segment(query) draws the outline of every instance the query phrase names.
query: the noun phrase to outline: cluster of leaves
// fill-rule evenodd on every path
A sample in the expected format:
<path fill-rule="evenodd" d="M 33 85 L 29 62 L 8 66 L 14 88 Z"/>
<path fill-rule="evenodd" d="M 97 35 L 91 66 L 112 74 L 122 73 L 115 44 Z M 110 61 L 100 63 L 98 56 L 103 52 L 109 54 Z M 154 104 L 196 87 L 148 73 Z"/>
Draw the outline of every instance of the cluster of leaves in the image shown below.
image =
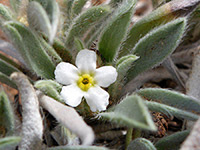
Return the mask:
<path fill-rule="evenodd" d="M 14 72 L 22 72 L 26 74 L 35 87 L 54 99 L 63 103 L 63 101 L 59 94 L 62 86 L 54 81 L 54 73 L 55 67 L 59 62 L 66 61 L 73 64 L 76 54 L 83 49 L 91 49 L 95 41 L 100 55 L 98 58 L 99 65 L 108 64 L 117 67 L 118 76 L 117 81 L 108 89 L 112 103 L 117 104 L 109 109 L 107 112 L 99 113 L 100 117 L 129 128 L 136 128 L 155 131 L 156 127 L 151 117 L 149 110 L 163 113 L 170 116 L 171 115 L 181 119 L 193 120 L 197 120 L 199 116 L 197 115 L 200 111 L 200 102 L 196 99 L 177 92 L 163 89 L 155 89 L 149 88 L 145 89 L 141 89 L 121 99 L 121 94 L 128 83 L 142 73 L 162 63 L 176 48 L 179 44 L 186 30 L 188 15 L 192 12 L 199 1 L 192 3 L 185 3 L 180 0 L 169 2 L 159 7 L 147 16 L 143 18 L 130 27 L 131 21 L 137 0 L 111 0 L 110 4 L 104 5 L 94 6 L 87 8 L 84 7 L 88 0 L 64 0 L 59 4 L 54 0 L 29 0 L 28 4 L 24 6 L 26 11 L 22 12 L 23 1 L 14 0 L 10 0 L 12 10 L 0 3 L 0 26 L 16 50 L 13 50 L 14 54 L 8 51 L 2 51 L 0 54 L 0 81 L 12 87 L 17 89 L 15 82 L 8 77 Z M 166 146 L 166 141 L 172 141 L 176 144 L 182 142 L 188 134 L 188 130 L 159 141 L 154 145 L 149 141 L 143 138 L 139 138 L 131 142 L 127 149 L 162 149 L 163 145 Z M 0 99 L 0 116 L 6 121 L 1 121 L 2 126 L 8 128 L 6 134 L 13 135 L 14 128 L 12 108 L 10 106 L 7 97 L 2 93 Z M 20 142 L 19 137 L 5 137 L 0 142 L 0 147 L 6 144 Z M 67 147 L 49 148 L 52 149 L 94 149 L 94 147 Z M 175 140 L 180 135 L 184 138 Z"/>

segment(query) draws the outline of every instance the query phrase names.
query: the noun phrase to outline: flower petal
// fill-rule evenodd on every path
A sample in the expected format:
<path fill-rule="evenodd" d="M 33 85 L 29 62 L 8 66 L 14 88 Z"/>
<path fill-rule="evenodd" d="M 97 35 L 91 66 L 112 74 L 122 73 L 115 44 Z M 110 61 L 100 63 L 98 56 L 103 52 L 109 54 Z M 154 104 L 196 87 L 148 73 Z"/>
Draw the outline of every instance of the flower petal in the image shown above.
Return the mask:
<path fill-rule="evenodd" d="M 106 108 L 109 103 L 109 94 L 104 90 L 98 86 L 94 87 L 93 87 L 89 89 L 86 95 L 84 95 L 85 99 L 86 99 L 87 103 L 90 107 L 91 111 L 95 112 L 95 111 L 99 110 L 97 111 L 101 111 L 106 110 Z"/>
<path fill-rule="evenodd" d="M 96 53 L 94 51 L 88 50 L 81 50 L 78 54 L 76 58 L 76 62 L 75 63 L 79 70 L 83 73 L 87 73 L 94 72 L 96 68 Z"/>
<path fill-rule="evenodd" d="M 56 66 L 56 68 L 54 72 L 56 81 L 57 81 L 62 84 L 66 85 L 74 83 L 77 79 L 78 81 L 79 76 L 78 75 L 78 69 L 73 65 L 69 63 L 62 62 L 60 63 Z"/>
<path fill-rule="evenodd" d="M 97 69 L 96 70 L 96 74 L 95 72 L 94 80 L 96 81 L 98 85 L 103 87 L 107 87 L 111 84 L 115 82 L 117 78 L 117 72 L 115 68 L 111 66 L 103 66 L 105 67 L 101 67 Z"/>
<path fill-rule="evenodd" d="M 68 86 L 63 86 L 62 90 L 60 94 L 64 100 L 66 104 L 70 105 L 70 106 L 74 107 L 78 106 L 81 102 L 83 95 L 84 97 L 84 92 L 82 91 L 81 90 L 76 84 L 72 84 Z"/>

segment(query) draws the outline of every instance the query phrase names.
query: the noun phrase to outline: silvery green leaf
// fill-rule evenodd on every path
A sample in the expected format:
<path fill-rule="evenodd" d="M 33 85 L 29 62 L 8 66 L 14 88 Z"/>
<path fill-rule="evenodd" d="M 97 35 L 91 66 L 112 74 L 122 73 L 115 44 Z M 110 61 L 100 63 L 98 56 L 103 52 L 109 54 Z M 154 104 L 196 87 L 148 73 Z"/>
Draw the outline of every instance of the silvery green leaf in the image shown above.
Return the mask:
<path fill-rule="evenodd" d="M 112 62 L 114 58 L 117 54 L 119 49 L 119 47 L 122 41 L 125 37 L 129 26 L 130 24 L 131 18 L 133 14 L 134 7 L 136 3 L 136 0 L 129 0 L 125 1 L 116 9 L 114 13 L 111 17 L 111 19 L 106 27 L 104 27 L 103 32 L 101 36 L 98 44 L 98 48 L 100 52 L 107 62 Z"/>
<path fill-rule="evenodd" d="M 46 34 L 49 39 L 50 43 L 52 43 L 57 31 L 58 24 L 60 15 L 60 12 L 59 7 L 56 1 L 54 0 L 49 0 L 45 7 L 45 8 L 38 2 L 34 1 L 30 2 L 28 6 L 28 20 L 30 27 L 31 27 L 37 30 L 41 31 Z"/>
<path fill-rule="evenodd" d="M 177 118 L 190 120 L 195 121 L 199 118 L 199 115 L 197 115 L 193 113 L 189 112 L 179 109 L 178 109 L 174 107 L 168 106 L 164 104 L 162 104 L 155 102 L 148 101 L 144 101 L 144 103 L 148 108 L 148 109 L 152 111 L 159 112 L 163 113 L 170 117 L 173 116 L 177 117 Z"/>
<path fill-rule="evenodd" d="M 62 98 L 59 93 L 60 93 L 60 92 L 62 88 L 62 86 L 58 83 L 52 80 L 39 80 L 41 81 L 37 81 L 34 85 L 35 87 L 43 92 L 47 95 L 55 99 L 56 100 L 61 101 L 59 102 L 64 102 Z"/>
<path fill-rule="evenodd" d="M 108 112 L 100 113 L 99 116 L 100 116 L 111 121 L 111 122 L 115 122 L 124 126 L 140 128 L 140 129 L 155 130 L 156 130 L 156 128 L 150 114 L 149 113 L 147 108 L 144 104 L 142 98 L 136 95 L 131 95 L 122 100 L 122 101 Z"/>
<path fill-rule="evenodd" d="M 18 29 L 16 29 L 10 25 L 4 25 L 4 31 L 10 39 L 13 45 L 17 50 L 17 52 L 19 52 L 21 57 L 22 57 L 26 65 L 31 69 L 32 69 L 30 64 L 29 60 L 26 55 L 26 51 L 24 46 L 23 43 L 22 38 L 17 30 Z"/>
<path fill-rule="evenodd" d="M 65 10 L 64 11 L 66 12 L 67 16 L 67 20 L 73 19 L 71 18 L 71 14 L 72 8 L 71 10 L 72 6 L 72 5 L 74 1 L 74 0 L 64 0 L 63 4 L 64 3 Z"/>
<path fill-rule="evenodd" d="M 138 58 L 139 60 L 139 57 L 135 55 L 129 55 L 125 56 L 118 60 L 116 64 L 117 68 L 116 66 L 118 74 L 118 78 L 116 82 L 122 82 L 122 81 L 125 77 L 125 74 L 126 76 L 128 70 L 129 70 L 135 60 L 136 61 Z M 119 79 L 120 81 L 118 81 Z"/>
<path fill-rule="evenodd" d="M 0 58 L 8 62 L 8 61 L 2 57 L 4 57 L 9 56 L 13 58 L 18 61 L 19 61 L 20 65 L 21 68 L 22 66 L 25 67 L 26 67 L 26 64 L 21 56 L 18 52 L 13 46 L 12 44 L 4 40 L 0 40 L 0 52 L 1 50 Z M 14 65 L 12 62 L 14 61 L 12 60 L 10 61 L 9 62 L 9 63 L 13 65 L 13 66 L 17 66 L 19 65 Z M 6 54 L 3 56 L 1 55 Z M 20 68 L 18 67 L 16 67 L 18 68 Z"/>
<path fill-rule="evenodd" d="M 51 58 L 53 60 L 54 64 L 57 64 L 61 62 L 62 60 L 62 59 L 51 45 L 44 40 L 43 38 L 39 37 L 40 43 L 41 44 L 43 48 L 46 52 Z"/>
<path fill-rule="evenodd" d="M 132 53 L 140 57 L 140 58 L 133 63 L 133 67 L 131 67 L 128 73 L 127 78 L 127 82 L 128 82 L 134 78 L 139 74 L 159 64 L 168 56 L 173 52 L 178 45 L 182 37 L 186 27 L 186 18 L 180 18 L 166 24 L 154 30 L 148 34 L 139 41 L 135 47 L 131 52 Z"/>
<path fill-rule="evenodd" d="M 16 147 L 19 143 L 21 139 L 22 138 L 15 136 L 11 136 L 13 137 L 9 137 L 1 138 L 0 141 L 0 150 L 12 150 L 16 148 Z"/>
<path fill-rule="evenodd" d="M 135 46 L 139 40 L 156 27 L 157 27 L 173 20 L 181 16 L 186 16 L 192 12 L 196 7 L 200 3 L 199 0 L 187 1 L 189 0 L 174 0 L 158 8 L 134 24 L 130 30 L 125 41 L 123 43 L 120 52 L 120 57 L 129 54 L 130 52 Z"/>
<path fill-rule="evenodd" d="M 4 25 L 4 29 L 15 47 L 19 50 L 18 51 L 24 59 L 25 61 L 28 65 L 37 75 L 42 77 L 45 78 L 54 78 L 54 74 L 55 66 L 50 58 L 45 51 L 41 45 L 37 35 L 28 28 L 22 24 L 14 22 L 6 22 Z"/>
<path fill-rule="evenodd" d="M 156 146 L 157 150 L 179 150 L 181 145 L 185 139 L 186 139 L 190 132 L 191 131 L 186 130 L 184 131 L 177 132 L 173 134 L 162 138 L 155 143 L 155 148 Z"/>
<path fill-rule="evenodd" d="M 186 110 L 187 111 L 200 113 L 200 103 L 196 98 L 182 94 L 182 93 L 177 92 L 165 89 L 157 88 L 145 88 L 147 89 L 142 89 L 138 91 L 137 90 L 137 95 L 138 94 L 143 97 L 143 98 L 148 100 L 157 102 L 168 105 L 173 107 L 178 108 L 182 110 Z"/>
<path fill-rule="evenodd" d="M 97 22 L 107 15 L 110 11 L 110 7 L 108 6 L 95 6 L 91 8 L 90 8 L 82 13 L 74 19 L 73 23 L 72 24 L 68 30 L 66 34 L 67 37 L 66 42 L 66 47 L 70 49 L 73 48 L 74 44 L 74 38 L 76 37 L 81 38 L 85 32 Z"/>
<path fill-rule="evenodd" d="M 40 3 L 36 2 L 37 1 L 33 1 L 29 3 L 27 11 L 27 15 L 29 24 L 29 26 L 37 30 L 41 31 L 47 35 L 49 37 L 51 33 L 51 24 L 47 14 L 45 10 Z"/>
<path fill-rule="evenodd" d="M 144 138 L 138 138 L 134 140 L 128 145 L 128 146 L 127 150 L 156 150 L 156 149 L 152 143 L 148 140 Z"/>
<path fill-rule="evenodd" d="M 14 117 L 14 113 L 12 109 L 12 107 L 10 103 L 10 101 L 5 93 L 6 92 L 1 91 L 0 94 L 0 117 L 1 123 L 0 121 L 0 126 L 5 128 L 6 130 L 6 135 L 8 135 L 9 136 L 14 134 L 15 125 L 14 121 L 15 123 Z M 1 144 L 0 146 L 1 148 Z"/>
<path fill-rule="evenodd" d="M 95 25 L 89 29 L 89 31 L 83 41 L 84 41 L 86 48 L 90 49 L 91 45 L 93 45 L 93 44 L 95 41 L 100 35 L 100 34 L 104 27 L 109 17 L 108 15 L 107 17 L 106 17 L 102 20 L 101 20 Z"/>
<path fill-rule="evenodd" d="M 64 44 L 61 40 L 55 38 L 52 46 L 53 46 L 54 49 L 59 55 L 62 59 L 63 61 L 68 62 L 74 62 L 74 61 L 70 52 L 71 51 L 67 49 Z"/>
<path fill-rule="evenodd" d="M 123 89 L 122 88 L 124 85 L 125 81 L 125 77 L 127 73 L 127 72 L 130 68 L 135 60 L 139 59 L 137 58 L 140 58 L 135 55 L 128 55 L 126 56 L 125 56 L 118 60 L 116 64 L 116 68 L 118 73 L 117 79 L 114 84 L 109 87 L 109 93 L 111 93 L 112 99 L 117 99 L 117 98 L 121 93 L 119 89 Z"/>
<path fill-rule="evenodd" d="M 123 57 L 122 57 L 118 60 L 117 60 L 116 64 L 117 68 L 120 68 L 121 64 L 123 67 L 124 62 L 125 64 L 127 60 L 128 62 L 129 59 L 133 61 L 137 60 L 139 57 L 135 55 L 129 54 L 131 55 L 127 55 Z"/>
<path fill-rule="evenodd" d="M 60 12 L 59 6 L 57 2 L 55 1 L 57 0 L 49 0 L 48 3 L 47 7 L 46 8 L 47 13 L 51 24 L 51 30 L 49 39 L 50 43 L 52 43 L 54 38 L 56 35 L 57 29 L 59 24 Z"/>
<path fill-rule="evenodd" d="M 85 48 L 83 41 L 78 38 L 75 38 L 74 40 L 76 49 L 79 51 Z"/>

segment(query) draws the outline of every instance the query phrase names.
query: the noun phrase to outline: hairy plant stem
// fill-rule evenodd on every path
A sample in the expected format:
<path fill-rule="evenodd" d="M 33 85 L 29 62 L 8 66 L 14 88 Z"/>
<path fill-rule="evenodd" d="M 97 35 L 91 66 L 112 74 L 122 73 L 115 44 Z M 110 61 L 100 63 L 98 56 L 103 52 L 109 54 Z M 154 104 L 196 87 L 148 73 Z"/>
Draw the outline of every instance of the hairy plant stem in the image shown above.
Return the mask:
<path fill-rule="evenodd" d="M 127 150 L 128 146 L 132 140 L 132 138 L 133 128 L 129 128 L 127 131 L 126 138 L 125 146 L 125 150 Z"/>
<path fill-rule="evenodd" d="M 128 150 L 127 147 L 128 149 L 128 146 L 132 140 L 133 140 L 141 136 L 141 131 L 142 130 L 138 129 L 129 128 L 127 131 L 126 137 L 125 150 Z"/>

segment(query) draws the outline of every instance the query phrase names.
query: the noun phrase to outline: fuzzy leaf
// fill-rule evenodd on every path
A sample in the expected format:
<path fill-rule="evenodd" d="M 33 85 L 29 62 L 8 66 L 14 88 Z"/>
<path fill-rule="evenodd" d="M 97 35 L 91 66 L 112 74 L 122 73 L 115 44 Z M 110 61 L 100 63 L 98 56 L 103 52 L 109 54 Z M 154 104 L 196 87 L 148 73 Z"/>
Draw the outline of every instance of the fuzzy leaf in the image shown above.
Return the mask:
<path fill-rule="evenodd" d="M 185 131 L 177 132 L 169 136 L 165 137 L 161 139 L 157 142 L 156 142 L 155 146 L 157 149 L 158 150 L 179 150 L 180 148 L 180 146 L 189 134 L 191 132 L 187 130 Z"/>
<path fill-rule="evenodd" d="M 20 68 L 23 66 L 23 67 L 26 66 L 26 65 L 23 59 L 19 53 L 10 42 L 7 42 L 3 40 L 0 40 L 0 58 L 11 64 L 17 68 L 19 69 Z M 19 62 L 19 65 L 15 63 Z"/>
<path fill-rule="evenodd" d="M 73 17 L 77 16 L 81 11 L 83 7 L 88 0 L 74 0 L 72 6 L 71 10 L 72 8 L 71 12 L 72 10 L 72 15 L 71 13 L 72 17 Z"/>
<path fill-rule="evenodd" d="M 139 58 L 138 56 L 134 55 L 129 55 L 125 56 L 119 59 L 116 64 L 117 68 L 122 68 L 119 66 L 123 66 L 126 62 L 129 62 L 131 59 L 131 62 L 133 62 Z M 129 61 L 128 61 L 128 60 L 129 60 Z"/>
<path fill-rule="evenodd" d="M 120 52 L 119 57 L 124 56 L 130 53 L 133 48 L 135 47 L 136 43 L 150 31 L 156 27 L 157 27 L 168 22 L 173 20 L 180 16 L 185 16 L 191 13 L 196 7 L 200 2 L 199 0 L 187 1 L 189 0 L 172 0 L 174 1 L 165 4 L 154 11 L 137 22 L 133 25 L 129 32 L 127 36 L 127 38 L 123 43 Z"/>
<path fill-rule="evenodd" d="M 12 40 L 13 46 L 17 47 L 15 48 L 18 50 L 13 52 L 18 52 L 22 55 L 19 55 L 24 59 L 21 59 L 25 61 L 24 62 L 28 67 L 32 69 L 28 58 L 27 59 L 25 47 L 23 46 L 23 42 L 21 37 L 18 31 L 16 30 L 18 29 L 16 29 L 10 25 L 4 25 L 4 31 L 8 36 L 9 37 L 10 37 L 11 42 Z M 9 54 L 8 52 L 8 55 L 13 53 L 12 52 L 12 50 Z"/>
<path fill-rule="evenodd" d="M 107 61 L 113 61 L 114 57 L 117 55 L 119 48 L 120 45 L 122 41 L 126 35 L 128 28 L 130 24 L 131 18 L 133 13 L 134 7 L 136 3 L 136 0 L 127 0 L 129 1 L 124 1 L 114 13 L 114 14 L 111 18 L 111 20 L 105 28 L 100 38 L 98 48 L 100 52 L 106 60 Z"/>
<path fill-rule="evenodd" d="M 186 110 L 187 111 L 200 113 L 200 102 L 196 99 L 193 97 L 188 96 L 181 93 L 175 92 L 176 91 L 171 91 L 166 89 L 152 88 L 145 88 L 147 89 L 142 89 L 136 92 L 145 99 L 158 102 L 163 104 L 170 105 L 170 106 L 178 108 L 182 110 Z"/>
<path fill-rule="evenodd" d="M 123 81 L 125 76 L 126 75 L 128 70 L 129 70 L 135 60 L 136 62 L 136 60 L 140 58 L 135 55 L 128 55 L 123 57 L 119 60 L 118 61 L 116 65 L 117 66 L 118 78 L 116 82 L 120 82 L 122 85 L 124 83 L 124 80 L 123 83 L 122 83 L 122 79 Z"/>
<path fill-rule="evenodd" d="M 1 4 L 0 5 L 0 17 L 1 17 L 6 20 L 6 21 L 11 20 L 13 19 L 12 15 L 10 11 L 5 5 Z"/>
<path fill-rule="evenodd" d="M 71 14 L 72 8 L 71 10 L 72 6 L 72 5 L 74 1 L 74 0 L 64 0 L 64 2 L 63 2 L 65 7 L 65 11 L 67 15 L 67 20 L 71 20 L 72 18 L 71 19 Z"/>
<path fill-rule="evenodd" d="M 134 51 L 131 52 L 140 57 L 140 58 L 133 63 L 133 67 L 129 70 L 127 81 L 128 82 L 139 74 L 159 64 L 168 56 L 173 52 L 178 45 L 180 41 L 185 30 L 186 24 L 186 20 L 185 18 L 181 18 L 166 24 L 154 30 L 141 39 L 133 50 Z"/>
<path fill-rule="evenodd" d="M 54 41 L 53 45 L 52 45 L 55 50 L 59 55 L 62 59 L 64 61 L 68 62 L 72 62 L 75 60 L 72 60 L 72 56 L 70 52 L 70 50 L 66 49 L 65 44 L 64 46 L 64 42 L 63 44 L 60 40 L 56 39 L 54 39 Z"/>
<path fill-rule="evenodd" d="M 144 104 L 141 98 L 142 97 L 140 97 L 136 95 L 132 95 L 127 97 L 120 103 L 109 112 L 101 113 L 99 115 L 111 121 L 116 122 L 123 125 L 130 127 L 134 127 L 144 129 L 152 130 L 156 130 L 156 128 L 150 114 L 149 113 L 147 108 Z"/>
<path fill-rule="evenodd" d="M 135 55 L 128 55 L 121 58 L 121 59 L 117 61 L 116 66 L 116 67 L 118 74 L 117 79 L 114 84 L 109 87 L 109 93 L 111 93 L 112 99 L 117 99 L 121 93 L 122 92 L 120 92 L 123 86 L 124 86 L 125 80 L 125 76 L 135 60 L 139 59 L 137 58 L 140 58 Z"/>
<path fill-rule="evenodd" d="M 48 14 L 51 25 L 51 30 L 49 39 L 50 43 L 52 43 L 54 38 L 56 35 L 57 30 L 60 16 L 60 11 L 58 3 L 57 4 L 56 0 L 49 0 L 48 3 L 47 7 L 46 8 L 47 14 Z"/>
<path fill-rule="evenodd" d="M 169 116 L 169 117 L 174 116 L 181 119 L 185 119 L 195 121 L 199 118 L 199 116 L 193 113 L 182 110 L 169 106 L 155 102 L 146 101 L 143 103 L 147 106 L 149 110 L 163 113 Z"/>
<path fill-rule="evenodd" d="M 0 72 L 0 82 L 5 83 L 7 85 L 8 85 L 13 88 L 17 89 L 17 87 L 13 81 L 11 80 L 10 80 L 9 76 L 6 75 Z"/>
<path fill-rule="evenodd" d="M 156 150 L 156 149 L 152 143 L 148 140 L 143 138 L 138 138 L 134 140 L 128 145 L 128 146 L 127 150 Z"/>
<path fill-rule="evenodd" d="M 10 105 L 10 101 L 5 93 L 6 92 L 1 91 L 3 92 L 0 92 L 0 117 L 1 123 L 0 121 L 0 126 L 6 128 L 6 135 L 13 135 L 14 133 L 15 124 L 14 115 L 11 104 Z"/>
<path fill-rule="evenodd" d="M 81 40 L 77 38 L 76 37 L 74 42 L 75 42 L 76 49 L 79 51 L 83 49 L 85 49 L 85 47 L 82 41 L 83 40 Z"/>
<path fill-rule="evenodd" d="M 8 34 L 10 39 L 14 45 L 18 50 L 21 54 L 26 62 L 37 75 L 42 77 L 45 78 L 54 78 L 54 73 L 55 67 L 53 63 L 47 54 L 42 47 L 39 41 L 37 36 L 29 29 L 25 26 L 21 24 L 14 22 L 7 22 L 4 26 L 5 30 L 6 28 L 6 33 Z"/>
<path fill-rule="evenodd" d="M 53 60 L 54 64 L 57 64 L 61 62 L 63 60 L 61 58 L 51 45 L 47 43 L 44 39 L 39 37 L 40 42 L 42 46 L 47 53 L 51 58 Z"/>
<path fill-rule="evenodd" d="M 49 38 L 51 30 L 51 26 L 50 21 L 47 14 L 45 10 L 40 3 L 36 2 L 37 1 L 33 1 L 29 3 L 28 8 L 27 14 L 28 20 L 30 27 L 34 28 L 34 29 L 44 32 Z"/>
<path fill-rule="evenodd" d="M 11 136 L 13 137 L 9 137 L 1 138 L 0 141 L 0 150 L 8 150 L 15 149 L 15 148 L 19 143 L 21 139 L 22 138 L 15 136 Z"/>
<path fill-rule="evenodd" d="M 35 1 L 30 2 L 28 6 L 28 17 L 29 25 L 33 28 L 46 34 L 51 44 L 56 34 L 59 21 L 60 13 L 59 7 L 56 1 L 54 0 L 49 0 L 45 3 L 43 3 Z"/>
<path fill-rule="evenodd" d="M 80 38 L 86 31 L 98 21 L 107 15 L 110 11 L 110 7 L 106 6 L 96 6 L 94 7 L 93 7 L 84 12 L 77 17 L 76 18 L 69 29 L 67 33 L 66 46 L 67 48 L 71 49 L 73 46 L 74 42 L 74 38 L 76 37 Z"/>
<path fill-rule="evenodd" d="M 57 146 L 59 147 L 54 147 L 47 149 L 50 150 L 108 150 L 108 149 L 104 147 L 90 146 Z"/>
<path fill-rule="evenodd" d="M 34 85 L 35 87 L 43 92 L 47 95 L 61 102 L 63 102 L 63 100 L 59 93 L 61 91 L 62 87 L 61 85 L 56 82 L 52 80 L 39 80 L 41 81 L 37 81 Z"/>
<path fill-rule="evenodd" d="M 13 66 L 4 61 L 0 59 L 0 72 L 4 73 L 5 75 L 10 76 L 10 74 L 14 72 L 18 72 L 19 70 Z"/>
<path fill-rule="evenodd" d="M 102 20 L 98 20 L 100 21 L 95 24 L 97 25 L 95 25 L 89 29 L 89 30 L 86 37 L 85 36 L 84 41 L 86 48 L 90 49 L 91 45 L 93 45 L 94 41 L 100 36 L 100 34 L 102 31 L 109 17 L 108 16 L 106 17 Z"/>

